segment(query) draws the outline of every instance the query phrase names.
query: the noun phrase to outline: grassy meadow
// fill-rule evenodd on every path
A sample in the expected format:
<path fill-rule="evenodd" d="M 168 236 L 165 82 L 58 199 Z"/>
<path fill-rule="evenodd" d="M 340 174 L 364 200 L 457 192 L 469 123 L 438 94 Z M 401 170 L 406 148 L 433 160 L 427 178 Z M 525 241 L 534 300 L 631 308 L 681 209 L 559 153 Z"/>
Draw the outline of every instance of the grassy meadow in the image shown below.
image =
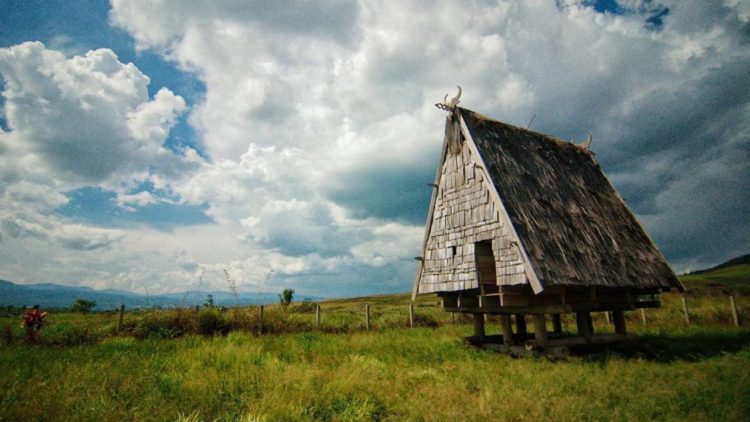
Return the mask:
<path fill-rule="evenodd" d="M 647 325 L 643 326 L 639 312 L 628 313 L 629 330 L 644 337 L 643 344 L 626 352 L 610 352 L 552 360 L 544 358 L 515 358 L 467 346 L 461 339 L 471 333 L 470 319 L 440 311 L 436 296 L 422 296 L 415 305 L 415 329 L 408 326 L 408 295 L 393 295 L 322 302 L 321 328 L 315 329 L 314 305 L 294 304 L 285 311 L 276 305 L 265 309 L 264 334 L 258 335 L 258 309 L 138 311 L 126 312 L 122 333 L 117 334 L 117 313 L 76 314 L 52 313 L 34 345 L 26 341 L 17 315 L 0 316 L 0 420 L 183 420 L 187 421 L 368 420 L 748 420 L 750 410 L 750 296 L 746 290 L 747 270 L 725 280 L 686 279 L 691 326 L 684 321 L 679 294 L 663 294 L 663 308 L 647 310 Z M 744 326 L 734 328 L 728 305 L 730 292 L 735 295 Z M 613 331 L 601 314 L 593 315 L 597 332 Z M 371 306 L 371 331 L 364 331 L 364 304 Z M 500 332 L 496 320 L 487 325 L 489 334 Z M 574 331 L 573 319 L 565 319 L 565 329 Z"/>

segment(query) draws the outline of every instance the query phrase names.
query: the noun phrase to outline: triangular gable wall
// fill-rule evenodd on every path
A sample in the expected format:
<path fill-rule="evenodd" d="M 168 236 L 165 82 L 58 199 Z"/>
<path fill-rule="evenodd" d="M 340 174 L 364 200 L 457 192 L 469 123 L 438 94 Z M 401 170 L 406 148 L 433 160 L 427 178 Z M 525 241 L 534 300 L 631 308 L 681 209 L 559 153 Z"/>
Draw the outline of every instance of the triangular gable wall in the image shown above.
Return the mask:
<path fill-rule="evenodd" d="M 459 291 L 478 287 L 474 246 L 476 242 L 491 240 L 496 265 L 497 285 L 530 284 L 537 294 L 542 288 L 506 212 L 492 183 L 484 170 L 484 164 L 459 113 L 455 113 L 446 122 L 446 139 L 433 193 L 422 256 L 412 294 L 445 291 Z M 459 128 L 463 141 L 458 148 L 451 146 L 450 131 Z"/>

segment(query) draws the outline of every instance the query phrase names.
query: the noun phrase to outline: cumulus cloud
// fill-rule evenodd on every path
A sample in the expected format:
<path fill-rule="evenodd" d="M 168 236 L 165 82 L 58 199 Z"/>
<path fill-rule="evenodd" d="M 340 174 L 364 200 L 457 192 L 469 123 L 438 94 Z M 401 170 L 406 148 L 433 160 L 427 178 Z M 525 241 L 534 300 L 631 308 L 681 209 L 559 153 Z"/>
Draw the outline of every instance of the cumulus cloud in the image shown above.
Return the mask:
<path fill-rule="evenodd" d="M 143 170 L 149 166 L 170 166 L 181 160 L 162 146 L 176 118 L 186 107 L 183 99 L 166 89 L 159 90 L 154 99 L 149 100 L 147 90 L 149 79 L 132 64 L 122 64 L 110 49 L 91 50 L 84 56 L 65 57 L 62 53 L 48 49 L 40 42 L 28 42 L 0 50 L 0 73 L 4 79 L 5 115 L 10 131 L 2 135 L 0 140 L 9 152 L 43 167 L 44 172 L 61 182 L 72 184 L 122 183 L 147 177 Z"/>
<path fill-rule="evenodd" d="M 147 90 L 149 79 L 132 64 L 121 63 L 112 51 L 107 49 L 92 50 L 84 55 L 68 57 L 60 52 L 48 49 L 40 42 L 28 42 L 0 50 L 0 73 L 3 83 L 3 110 L 7 130 L 0 132 L 0 263 L 6 277 L 21 281 L 60 280 L 77 283 L 84 279 L 85 268 L 96 266 L 96 261 L 121 245 L 128 233 L 124 230 L 92 226 L 63 217 L 56 210 L 70 202 L 68 192 L 82 187 L 94 186 L 119 192 L 118 203 L 124 207 L 145 205 L 155 201 L 149 192 L 132 192 L 133 188 L 148 179 L 171 180 L 199 165 L 200 160 L 191 149 L 176 154 L 163 146 L 175 119 L 187 108 L 184 99 L 163 88 L 150 100 Z M 60 263 L 86 256 L 76 270 Z"/>
<path fill-rule="evenodd" d="M 350 217 L 394 220 L 416 225 L 423 221 L 429 190 L 419 187 L 431 179 L 440 143 L 441 118 L 430 106 L 457 82 L 464 87 L 466 106 L 518 125 L 525 125 L 535 116 L 533 128 L 568 139 L 594 134 L 594 148 L 605 168 L 673 262 L 710 262 L 742 252 L 749 246 L 739 238 L 723 239 L 721 252 L 708 254 L 716 240 L 695 236 L 699 229 L 666 230 L 663 221 L 695 221 L 690 210 L 675 206 L 685 194 L 700 202 L 713 200 L 702 188 L 708 169 L 747 150 L 748 132 L 736 122 L 747 120 L 748 61 L 746 8 L 737 3 L 619 1 L 608 10 L 596 10 L 592 2 L 572 0 L 561 2 L 440 3 L 430 6 L 430 14 L 420 2 L 402 2 L 397 7 L 367 0 L 343 12 L 348 18 L 322 37 L 313 18 L 293 32 L 277 21 L 295 17 L 254 13 L 252 5 L 242 14 L 230 3 L 181 9 L 179 21 L 171 13 L 152 13 L 172 9 L 169 2 L 113 2 L 112 21 L 130 32 L 143 48 L 154 48 L 184 67 L 196 70 L 207 83 L 207 99 L 191 113 L 191 121 L 202 130 L 210 156 L 234 162 L 255 160 L 258 146 L 277 145 L 271 156 L 289 147 L 299 152 L 299 171 L 280 166 L 274 170 L 291 177 L 263 196 L 257 188 L 233 190 L 246 192 L 268 210 L 275 204 L 297 204 L 299 221 L 306 221 L 305 207 L 322 198 L 343 208 Z M 245 221 L 245 229 L 260 243 L 304 233 L 288 218 L 275 220 L 260 212 L 235 210 L 231 218 Z M 726 165 L 711 175 L 727 196 L 742 198 L 744 193 L 729 180 L 747 180 L 747 170 Z M 211 178 L 238 177 L 237 168 L 221 163 L 222 171 L 211 165 Z M 701 215 L 709 221 L 729 212 L 718 205 L 708 205 Z M 374 236 L 371 227 L 368 235 L 349 244 L 357 251 Z M 749 226 L 746 215 L 735 212 L 732 217 L 741 228 Z M 337 220 L 328 219 L 325 234 L 337 232 Z M 223 188 L 215 197 L 203 199 L 223 209 L 216 197 L 229 194 Z M 260 33 L 259 28 L 278 27 L 280 35 Z M 320 246 L 307 242 L 297 242 L 304 252 Z M 690 239 L 697 244 L 688 250 L 680 246 Z M 323 231 L 305 233 L 320 240 Z"/>

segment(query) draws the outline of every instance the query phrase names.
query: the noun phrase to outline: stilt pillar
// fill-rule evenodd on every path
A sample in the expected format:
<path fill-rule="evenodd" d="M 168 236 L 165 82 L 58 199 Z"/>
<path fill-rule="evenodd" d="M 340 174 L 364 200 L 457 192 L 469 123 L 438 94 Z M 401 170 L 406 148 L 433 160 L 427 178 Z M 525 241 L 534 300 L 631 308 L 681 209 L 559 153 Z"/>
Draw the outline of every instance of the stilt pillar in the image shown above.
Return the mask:
<path fill-rule="evenodd" d="M 513 344 L 513 336 L 511 316 L 507 315 L 500 315 L 500 320 L 503 338 L 504 345 L 509 346 Z"/>
<path fill-rule="evenodd" d="M 591 341 L 593 335 L 593 331 L 590 325 L 590 312 L 576 312 L 576 321 L 577 329 L 579 336 L 584 337 L 587 341 Z"/>
<path fill-rule="evenodd" d="M 474 335 L 479 341 L 483 341 L 485 336 L 484 314 L 477 314 L 473 314 L 474 326 Z"/>
<path fill-rule="evenodd" d="M 526 339 L 527 333 L 527 328 L 524 314 L 515 314 L 516 324 L 516 332 L 520 340 L 523 341 Z"/>
<path fill-rule="evenodd" d="M 624 316 L 624 312 L 620 310 L 615 310 L 617 311 L 613 311 L 613 316 L 615 331 L 618 334 L 627 335 L 626 321 Z"/>
<path fill-rule="evenodd" d="M 545 314 L 533 314 L 534 331 L 535 339 L 538 345 L 543 346 L 547 345 L 548 336 L 547 332 Z"/>
<path fill-rule="evenodd" d="M 556 335 L 562 335 L 562 330 L 563 332 L 562 325 L 561 314 L 553 314 L 553 330 Z"/>

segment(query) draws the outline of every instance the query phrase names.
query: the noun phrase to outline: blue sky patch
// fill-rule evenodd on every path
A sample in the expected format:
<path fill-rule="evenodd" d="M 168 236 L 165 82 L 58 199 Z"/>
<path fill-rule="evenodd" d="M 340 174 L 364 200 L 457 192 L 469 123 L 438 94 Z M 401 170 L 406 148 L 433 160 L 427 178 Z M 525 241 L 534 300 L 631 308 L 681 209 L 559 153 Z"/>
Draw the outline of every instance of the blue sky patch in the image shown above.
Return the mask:
<path fill-rule="evenodd" d="M 67 195 L 70 200 L 67 204 L 57 210 L 60 214 L 80 223 L 90 224 L 107 227 L 122 227 L 138 223 L 144 224 L 160 230 L 169 230 L 176 226 L 211 223 L 212 221 L 205 213 L 207 206 L 182 205 L 163 202 L 147 205 L 132 211 L 119 207 L 116 203 L 116 193 L 95 187 L 86 187 L 69 192 Z"/>
<path fill-rule="evenodd" d="M 591 7 L 598 13 L 607 13 L 615 15 L 624 15 L 637 14 L 645 17 L 644 27 L 649 30 L 657 31 L 662 29 L 664 24 L 664 18 L 670 14 L 670 8 L 650 1 L 645 1 L 636 9 L 631 8 L 619 4 L 617 0 L 591 0 L 584 2 L 584 5 Z"/>

